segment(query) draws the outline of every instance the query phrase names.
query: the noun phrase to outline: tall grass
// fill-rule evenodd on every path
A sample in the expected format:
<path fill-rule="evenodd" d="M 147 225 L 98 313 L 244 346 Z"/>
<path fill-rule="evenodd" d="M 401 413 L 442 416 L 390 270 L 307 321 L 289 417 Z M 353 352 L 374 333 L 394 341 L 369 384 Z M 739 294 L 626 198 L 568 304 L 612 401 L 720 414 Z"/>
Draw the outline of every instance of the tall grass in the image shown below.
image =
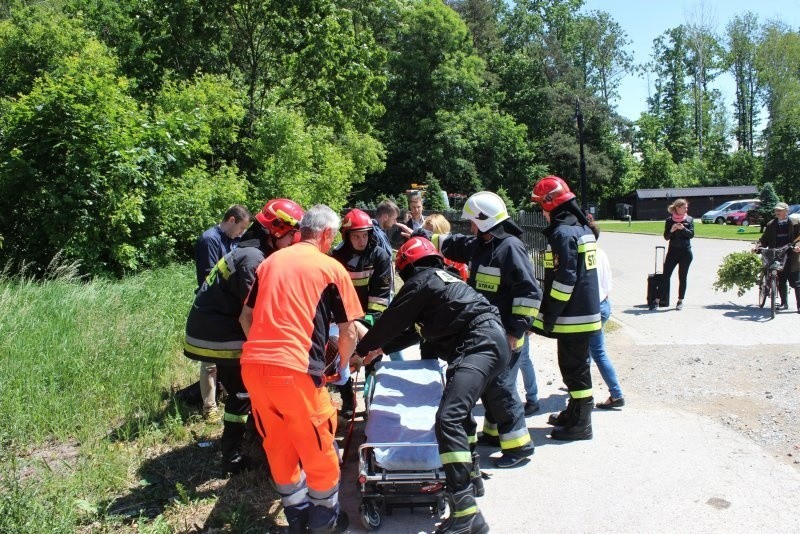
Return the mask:
<path fill-rule="evenodd" d="M 181 417 L 167 401 L 172 385 L 186 383 L 197 370 L 180 352 L 186 316 L 193 297 L 194 271 L 186 264 L 149 272 L 119 281 L 77 279 L 71 269 L 56 270 L 50 279 L 39 282 L 23 277 L 8 277 L 8 270 L 0 275 L 0 486 L 0 531 L 45 532 L 74 531 L 76 524 L 103 512 L 94 508 L 101 498 L 124 486 L 139 459 L 141 443 L 126 447 L 125 442 L 145 435 L 143 442 L 168 441 L 170 432 L 181 432 Z"/>

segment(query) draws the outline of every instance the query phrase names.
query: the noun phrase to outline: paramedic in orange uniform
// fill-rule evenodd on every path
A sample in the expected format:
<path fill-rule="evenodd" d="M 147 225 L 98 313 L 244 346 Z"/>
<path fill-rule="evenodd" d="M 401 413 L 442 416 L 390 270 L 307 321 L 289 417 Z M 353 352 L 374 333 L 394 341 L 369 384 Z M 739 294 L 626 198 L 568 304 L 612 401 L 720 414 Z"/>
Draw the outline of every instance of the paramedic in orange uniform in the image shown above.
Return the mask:
<path fill-rule="evenodd" d="M 348 356 L 341 359 L 338 385 L 349 379 L 350 360 L 357 338 L 354 321 L 363 316 L 361 305 L 348 273 L 340 263 L 327 255 L 340 224 L 339 217 L 327 206 L 317 205 L 307 211 L 300 222 L 301 242 L 291 247 L 274 253 L 258 267 L 257 276 L 239 320 L 247 336 L 241 359 L 242 377 L 250 396 L 252 407 L 268 459 L 274 483 L 281 496 L 290 532 L 343 532 L 348 526 L 348 516 L 339 508 L 338 493 L 340 479 L 339 458 L 334 445 L 337 417 L 325 384 L 324 371 L 325 363 L 324 350 L 331 320 L 338 324 L 340 353 Z"/>

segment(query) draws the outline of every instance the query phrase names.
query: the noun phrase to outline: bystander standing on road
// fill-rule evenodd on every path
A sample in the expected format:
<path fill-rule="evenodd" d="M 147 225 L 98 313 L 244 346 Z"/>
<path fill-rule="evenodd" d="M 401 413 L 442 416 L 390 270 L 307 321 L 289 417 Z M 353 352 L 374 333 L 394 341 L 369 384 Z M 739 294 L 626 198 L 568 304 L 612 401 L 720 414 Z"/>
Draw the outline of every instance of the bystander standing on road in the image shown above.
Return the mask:
<path fill-rule="evenodd" d="M 597 366 L 600 373 L 609 390 L 609 398 L 602 402 L 595 404 L 598 409 L 613 409 L 620 408 L 626 404 L 619 382 L 615 368 L 608 355 L 606 348 L 604 327 L 611 315 L 611 306 L 610 295 L 613 285 L 611 267 L 607 256 L 603 250 L 598 246 L 596 253 L 596 259 L 602 328 L 590 336 L 589 345 L 589 354 Z M 597 240 L 600 232 L 596 223 L 591 221 L 590 227 Z"/>
<path fill-rule="evenodd" d="M 668 305 L 663 302 L 669 298 L 671 276 L 676 266 L 678 267 L 679 287 L 676 310 L 682 310 L 686 291 L 689 267 L 693 259 L 691 240 L 694 236 L 694 229 L 693 218 L 688 215 L 688 202 L 684 199 L 677 199 L 667 208 L 670 215 L 665 222 L 664 239 L 670 242 L 664 264 L 663 279 L 664 283 L 659 298 L 659 305 L 663 306 Z"/>

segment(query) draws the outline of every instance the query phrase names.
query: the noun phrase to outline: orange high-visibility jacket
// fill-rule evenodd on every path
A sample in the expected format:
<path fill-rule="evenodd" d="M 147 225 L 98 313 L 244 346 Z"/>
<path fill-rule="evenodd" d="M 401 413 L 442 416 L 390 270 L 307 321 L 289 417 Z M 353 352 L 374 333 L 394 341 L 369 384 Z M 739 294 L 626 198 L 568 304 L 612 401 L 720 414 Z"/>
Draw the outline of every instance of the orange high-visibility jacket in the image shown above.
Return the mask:
<path fill-rule="evenodd" d="M 315 245 L 302 242 L 274 253 L 258 267 L 256 280 L 247 299 L 247 305 L 253 308 L 253 322 L 241 358 L 241 363 L 260 363 L 282 366 L 318 377 L 323 376 L 325 364 L 325 345 L 328 340 L 330 322 L 343 323 L 363 317 L 361 305 L 348 273 L 338 261 L 324 254 Z"/>

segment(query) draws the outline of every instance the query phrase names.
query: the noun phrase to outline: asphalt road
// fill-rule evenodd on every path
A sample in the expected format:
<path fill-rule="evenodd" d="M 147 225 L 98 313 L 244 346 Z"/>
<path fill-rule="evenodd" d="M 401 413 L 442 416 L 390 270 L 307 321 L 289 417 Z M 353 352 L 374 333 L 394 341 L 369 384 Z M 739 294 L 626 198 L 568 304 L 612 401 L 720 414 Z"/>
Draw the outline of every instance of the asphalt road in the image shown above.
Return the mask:
<path fill-rule="evenodd" d="M 496 450 L 481 448 L 482 465 L 490 477 L 485 483 L 486 495 L 477 502 L 494 533 L 549 533 L 734 532 L 800 532 L 800 472 L 740 434 L 711 418 L 667 407 L 656 400 L 626 393 L 627 406 L 619 412 L 593 412 L 594 440 L 569 443 L 550 441 L 547 415 L 564 407 L 566 396 L 557 369 L 554 341 L 536 337 L 532 338 L 542 406 L 542 411 L 526 421 L 537 450 L 530 464 L 506 471 L 494 468 L 489 457 L 500 455 Z M 756 298 L 752 291 L 740 298 L 734 293 L 718 293 L 710 288 L 722 257 L 731 252 L 750 248 L 745 242 L 694 239 L 694 255 L 684 309 L 649 311 L 645 305 L 646 275 L 653 270 L 653 247 L 664 241 L 652 236 L 604 233 L 599 241 L 612 262 L 614 317 L 623 326 L 608 336 L 610 343 L 640 351 L 643 363 L 655 345 L 733 345 L 757 345 L 767 340 L 792 344 L 800 342 L 800 318 L 793 307 L 770 321 L 767 313 L 755 306 Z M 427 512 L 419 510 L 397 510 L 383 518 L 382 532 L 392 533 L 434 532 L 436 520 Z M 351 516 L 352 532 L 363 532 L 358 517 L 359 496 L 355 461 L 349 460 L 343 472 L 341 503 Z M 673 307 L 677 288 L 677 271 L 673 277 Z M 360 443 L 364 436 L 357 435 L 354 442 Z"/>

